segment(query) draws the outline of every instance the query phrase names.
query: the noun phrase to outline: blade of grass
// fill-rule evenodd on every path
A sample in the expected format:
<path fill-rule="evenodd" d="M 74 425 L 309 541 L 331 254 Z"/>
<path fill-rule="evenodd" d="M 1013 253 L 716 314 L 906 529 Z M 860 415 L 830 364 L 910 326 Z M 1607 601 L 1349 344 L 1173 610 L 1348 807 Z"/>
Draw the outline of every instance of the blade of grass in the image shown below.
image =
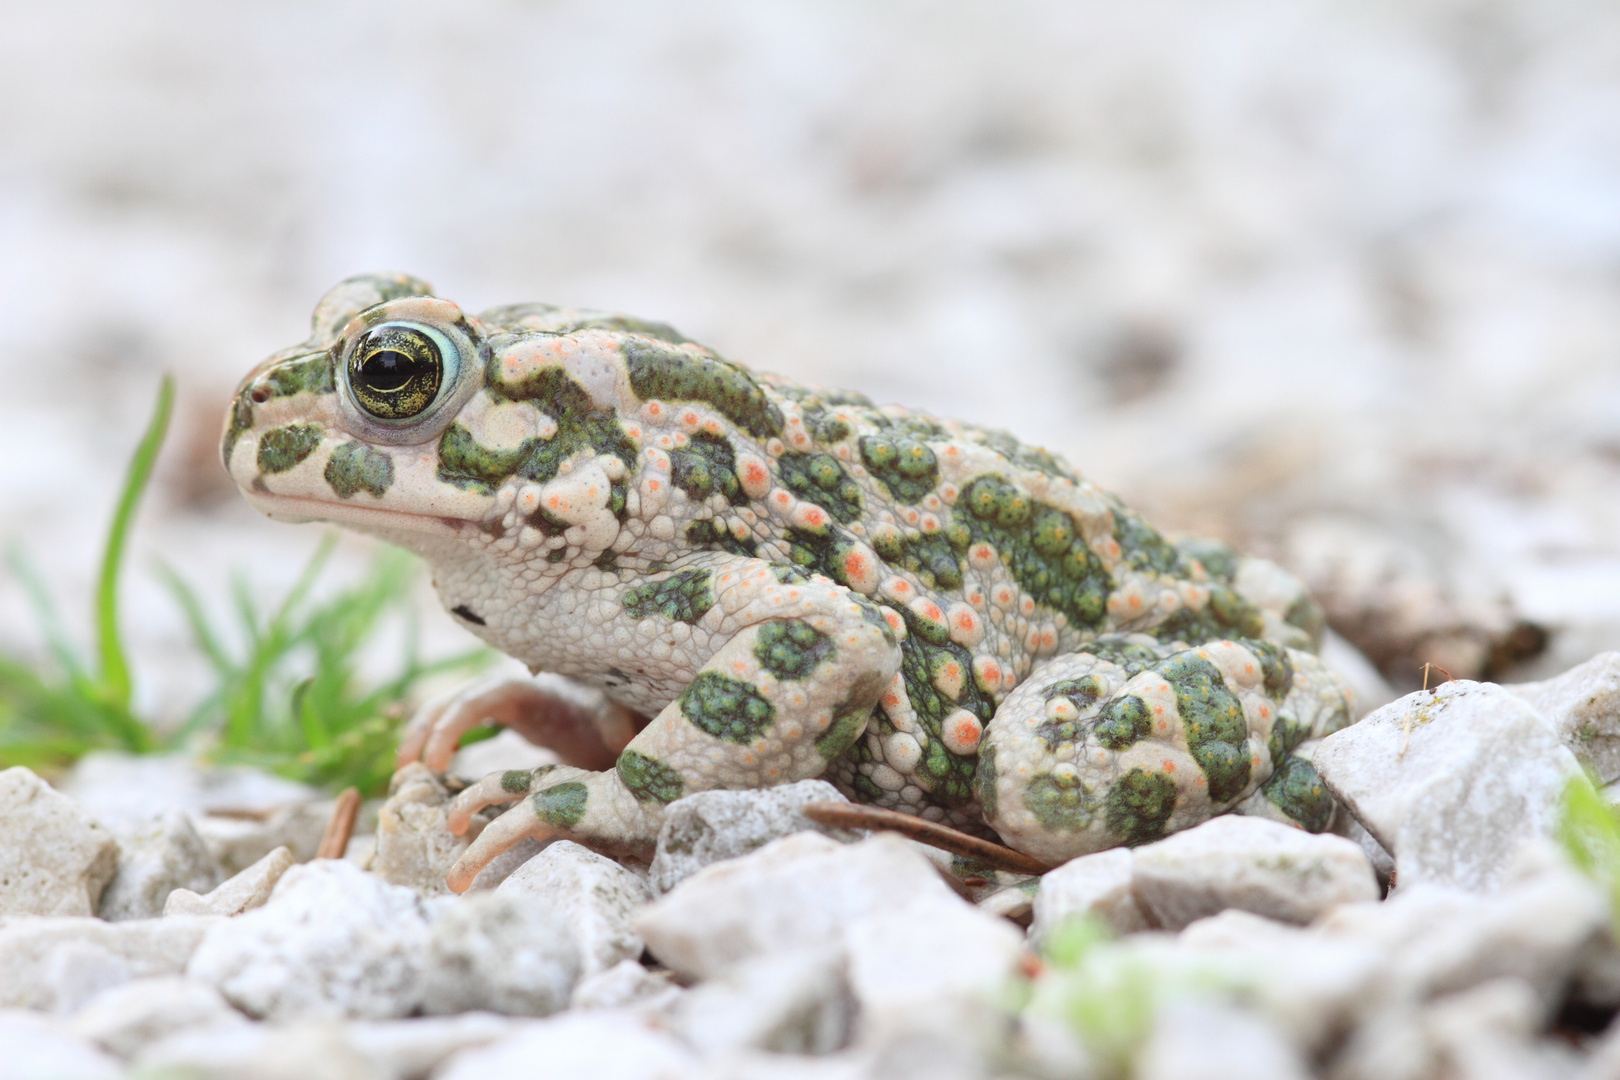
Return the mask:
<path fill-rule="evenodd" d="M 160 561 L 155 566 L 155 571 L 183 614 L 194 641 L 207 658 L 217 674 L 226 676 L 234 669 L 234 665 L 195 591 L 168 563 Z"/>
<path fill-rule="evenodd" d="M 94 610 L 100 693 L 105 702 L 134 725 L 119 724 L 126 729 L 126 740 L 134 749 L 149 749 L 151 740 L 149 732 L 128 714 L 132 689 L 130 673 L 118 626 L 118 585 L 130 527 L 136 507 L 150 480 L 156 459 L 165 437 L 174 402 L 174 378 L 166 373 L 161 382 L 153 414 L 130 462 L 106 541 L 96 593 Z"/>

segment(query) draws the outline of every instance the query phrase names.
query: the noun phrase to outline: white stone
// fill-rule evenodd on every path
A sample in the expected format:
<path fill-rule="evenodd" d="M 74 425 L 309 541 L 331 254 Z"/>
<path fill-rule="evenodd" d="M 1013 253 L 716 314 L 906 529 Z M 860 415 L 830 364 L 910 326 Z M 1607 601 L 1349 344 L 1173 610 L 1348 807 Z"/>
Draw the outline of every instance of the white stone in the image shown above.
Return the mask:
<path fill-rule="evenodd" d="M 1355 1026 L 1366 1002 L 1376 997 L 1388 970 L 1388 959 L 1383 950 L 1358 941 L 1322 934 L 1232 908 L 1221 914 L 1192 923 L 1179 935 L 1178 943 L 1197 957 L 1208 958 L 1218 970 L 1236 973 L 1253 1005 L 1302 1047 L 1312 1052 L 1324 1051 Z"/>
<path fill-rule="evenodd" d="M 1271 1026 L 1252 1013 L 1214 1001 L 1190 999 L 1173 1002 L 1161 1010 L 1132 1070 L 1133 1080 L 1308 1080 L 1311 1073 L 1300 1053 Z"/>
<path fill-rule="evenodd" d="M 674 1008 L 672 1026 L 686 1041 L 705 1056 L 747 1048 L 799 1054 L 826 1054 L 842 1046 L 849 1033 L 855 1006 L 845 979 L 843 958 L 835 947 L 767 954 L 732 967 L 717 978 L 705 982 L 685 994 Z"/>
<path fill-rule="evenodd" d="M 1422 1024 L 1437 1055 L 1441 1074 L 1477 1080 L 1561 1080 L 1574 1074 L 1577 1061 L 1568 1048 L 1539 1040 L 1545 1013 L 1535 990 L 1521 980 L 1502 977 L 1434 1002 L 1423 1011 Z"/>
<path fill-rule="evenodd" d="M 1602 654 L 1549 680 L 1502 687 L 1527 702 L 1549 723 L 1565 745 L 1606 784 L 1620 779 L 1620 651 Z"/>
<path fill-rule="evenodd" d="M 451 1017 L 426 1017 L 384 1021 L 358 1021 L 344 1024 L 343 1041 L 386 1078 L 425 1078 L 446 1058 L 462 1050 L 486 1045 L 512 1032 L 521 1021 L 488 1013 L 471 1012 Z"/>
<path fill-rule="evenodd" d="M 199 819 L 194 823 L 224 875 L 233 875 L 256 863 L 278 847 L 287 847 L 296 862 L 307 862 L 315 858 L 333 807 L 333 802 L 329 800 L 291 804 L 269 812 L 265 817 L 232 817 L 214 816 Z"/>
<path fill-rule="evenodd" d="M 14 915 L 90 916 L 117 864 L 117 846 L 111 833 L 85 816 L 69 798 L 54 790 L 27 768 L 19 766 L 0 772 L 0 917 Z"/>
<path fill-rule="evenodd" d="M 419 762 L 408 765 L 393 776 L 389 797 L 379 812 L 376 849 L 371 868 L 391 884 L 408 886 L 428 897 L 446 895 L 449 891 L 444 880 L 452 864 L 460 857 L 476 834 L 476 827 L 461 837 L 452 835 L 447 828 L 449 791 L 432 772 Z"/>
<path fill-rule="evenodd" d="M 0 1007 L 20 1007 L 65 1013 L 73 1011 L 103 991 L 138 978 L 181 974 L 206 933 L 218 920 L 198 916 L 110 923 L 86 917 L 82 918 L 14 918 L 0 921 Z"/>
<path fill-rule="evenodd" d="M 1387 891 L 1394 879 L 1395 862 L 1393 857 L 1363 825 L 1341 807 L 1335 817 L 1332 832 L 1356 843 L 1367 857 L 1382 890 Z"/>
<path fill-rule="evenodd" d="M 129 1059 L 145 1046 L 182 1031 L 225 1024 L 247 1024 L 247 1019 L 229 1005 L 215 988 L 205 983 L 176 976 L 137 979 L 108 990 L 88 1001 L 73 1017 L 70 1028 L 76 1036 L 96 1044 L 121 1059 Z"/>
<path fill-rule="evenodd" d="M 277 1021 L 308 1017 L 378 1019 L 407 1015 L 418 1006 L 418 984 L 429 947 L 429 929 L 419 898 L 412 890 L 390 885 L 342 860 L 320 860 L 292 868 L 281 878 L 266 905 L 214 925 L 194 954 L 186 974 L 214 984 L 233 1005 L 253 1016 Z"/>
<path fill-rule="evenodd" d="M 1039 878 L 1029 881 L 988 891 L 973 901 L 980 910 L 1013 922 L 1022 927 L 1029 927 L 1033 917 L 1033 906 L 1039 883 Z"/>
<path fill-rule="evenodd" d="M 580 968 L 580 952 L 559 915 L 526 897 L 494 892 L 436 902 L 430 949 L 423 959 L 419 1001 L 424 1012 L 443 1015 L 476 1010 L 523 1016 L 544 1016 L 566 1007 Z"/>
<path fill-rule="evenodd" d="M 520 867 L 495 889 L 496 894 L 516 897 L 557 917 L 565 935 L 578 946 L 581 977 L 588 977 L 628 959 L 639 958 L 645 945 L 633 928 L 633 917 L 651 898 L 645 881 L 619 864 L 576 843 L 564 840 L 555 842 Z"/>
<path fill-rule="evenodd" d="M 137 828 L 171 810 L 183 810 L 198 818 L 218 813 L 263 818 L 283 807 L 321 799 L 317 790 L 247 766 L 207 766 L 190 755 L 134 755 L 100 751 L 85 755 L 63 779 L 61 789 L 91 817 L 112 828 Z"/>
<path fill-rule="evenodd" d="M 634 924 L 654 955 L 683 977 L 710 978 L 732 964 L 767 952 L 825 946 L 841 942 L 848 927 L 861 916 L 933 897 L 956 898 L 928 861 L 897 837 L 884 834 L 846 846 L 820 834 L 804 832 L 784 837 L 749 855 L 709 865 L 640 912 Z"/>
<path fill-rule="evenodd" d="M 1132 893 L 1133 855 L 1130 849 L 1121 847 L 1075 858 L 1042 876 L 1034 901 L 1030 937 L 1032 944 L 1043 945 L 1055 930 L 1067 920 L 1082 917 L 1093 918 L 1120 936 L 1148 928 L 1148 924 Z"/>
<path fill-rule="evenodd" d="M 1447 884 L 1479 892 L 1496 889 L 1513 854 L 1524 842 L 1549 835 L 1555 826 L 1562 790 L 1579 765 L 1549 723 L 1518 696 L 1493 684 L 1450 682 L 1430 691 L 1408 695 L 1323 740 L 1313 759 L 1318 773 L 1335 796 L 1397 861 L 1397 888 L 1419 883 Z"/>
<path fill-rule="evenodd" d="M 252 1024 L 197 1029 L 183 1032 L 148 1046 L 134 1058 L 132 1073 L 139 1077 L 180 1077 L 186 1080 L 395 1080 L 395 1076 L 369 1060 L 349 1042 L 342 1027 L 328 1021 L 307 1021 L 288 1025 Z"/>
<path fill-rule="evenodd" d="M 850 842 L 861 838 L 862 833 L 823 826 L 804 816 L 801 809 L 806 803 L 822 801 L 846 802 L 845 797 L 826 781 L 811 779 L 772 788 L 705 792 L 679 799 L 666 808 L 650 873 L 653 891 L 660 895 L 704 867 L 718 861 L 747 854 L 779 838 L 799 831 L 816 831 Z"/>
<path fill-rule="evenodd" d="M 604 971 L 580 981 L 576 986 L 569 1007 L 579 1009 L 632 1009 L 645 1013 L 665 1013 L 688 991 L 675 983 L 667 970 L 649 971 L 637 961 L 625 960 Z"/>
<path fill-rule="evenodd" d="M 118 1061 L 98 1048 L 73 1035 L 60 1023 L 32 1011 L 0 1009 L 0 1080 L 119 1080 L 125 1075 Z"/>
<path fill-rule="evenodd" d="M 276 884 L 295 863 L 290 850 L 283 846 L 275 849 L 261 859 L 224 882 L 203 897 L 188 889 L 177 889 L 170 893 L 164 907 L 164 916 L 196 914 L 231 916 L 262 906 L 268 899 Z"/>
<path fill-rule="evenodd" d="M 484 1047 L 457 1053 L 436 1072 L 433 1080 L 489 1080 L 493 1078 L 538 1075 L 596 1080 L 683 1080 L 701 1075 L 692 1052 L 671 1036 L 643 1026 L 633 1017 L 602 1010 L 566 1014 L 529 1024 Z"/>
<path fill-rule="evenodd" d="M 985 1007 L 1014 975 L 1024 944 L 1024 935 L 1009 922 L 981 911 L 953 895 L 930 892 L 905 903 L 871 909 L 853 918 L 846 934 L 850 986 L 862 1009 L 859 1022 L 863 1039 L 887 1030 L 923 1025 L 960 1031 L 973 1030 L 985 1015 Z"/>
<path fill-rule="evenodd" d="M 169 894 L 178 888 L 200 893 L 211 892 L 222 880 L 220 869 L 186 812 L 175 808 L 141 826 L 116 830 L 119 854 L 116 872 L 101 896 L 96 914 L 110 921 L 151 918 L 164 915 Z"/>
<path fill-rule="evenodd" d="M 1379 890 L 1368 860 L 1356 843 L 1328 834 L 1312 835 L 1300 829 L 1256 817 L 1218 816 L 1196 827 L 1134 850 L 1131 890 L 1150 923 L 1172 930 L 1229 908 L 1237 908 L 1282 921 L 1305 923 L 1338 904 L 1378 899 Z"/>
<path fill-rule="evenodd" d="M 1535 989 L 1547 1016 L 1556 1009 L 1574 972 L 1608 925 L 1608 907 L 1600 890 L 1571 870 L 1559 867 L 1510 884 L 1497 894 L 1484 896 L 1432 884 L 1399 889 L 1386 902 L 1343 906 L 1325 916 L 1317 926 L 1322 934 L 1351 940 L 1379 949 L 1388 959 L 1383 985 L 1389 997 L 1418 1002 L 1442 994 L 1462 991 L 1494 978 L 1517 978 Z"/>
<path fill-rule="evenodd" d="M 553 836 L 541 841 L 526 837 L 498 855 L 476 875 L 466 891 L 466 895 L 495 890 L 526 863 L 552 844 L 559 841 Z"/>

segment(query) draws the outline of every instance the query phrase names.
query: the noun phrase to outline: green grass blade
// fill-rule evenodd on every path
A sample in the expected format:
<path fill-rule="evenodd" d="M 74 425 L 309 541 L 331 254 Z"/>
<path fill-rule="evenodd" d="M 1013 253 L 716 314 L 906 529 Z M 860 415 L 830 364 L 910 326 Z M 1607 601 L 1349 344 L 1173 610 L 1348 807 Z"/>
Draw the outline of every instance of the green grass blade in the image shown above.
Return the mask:
<path fill-rule="evenodd" d="M 50 653 L 62 670 L 71 677 L 89 680 L 90 676 L 86 663 L 72 645 L 62 625 L 55 605 L 46 586 L 20 546 L 14 544 L 8 546 L 6 553 L 7 566 L 12 575 L 21 585 L 43 633 Z"/>
<path fill-rule="evenodd" d="M 128 716 L 132 687 L 128 663 L 119 631 L 117 603 L 118 585 L 130 527 L 136 507 L 150 480 L 157 456 L 164 440 L 172 411 L 174 398 L 174 378 L 166 373 L 161 382 L 153 414 L 130 462 L 105 545 L 95 599 L 94 615 L 99 672 L 99 691 L 109 706 Z M 149 732 L 143 739 L 134 731 L 136 743 L 150 743 Z M 136 721 L 136 726 L 142 734 L 146 729 Z M 145 744 L 131 749 L 148 749 Z"/>
<path fill-rule="evenodd" d="M 182 612 L 194 641 L 218 674 L 227 676 L 235 667 L 195 591 L 169 564 L 160 561 L 156 564 L 155 571 Z"/>

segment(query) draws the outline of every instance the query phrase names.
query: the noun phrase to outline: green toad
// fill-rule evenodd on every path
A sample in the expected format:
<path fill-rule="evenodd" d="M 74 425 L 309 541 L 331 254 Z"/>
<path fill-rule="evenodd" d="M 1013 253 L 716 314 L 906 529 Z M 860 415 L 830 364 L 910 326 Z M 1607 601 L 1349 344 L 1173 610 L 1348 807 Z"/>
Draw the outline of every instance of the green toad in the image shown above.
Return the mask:
<path fill-rule="evenodd" d="M 605 850 L 647 854 L 669 801 L 704 789 L 770 786 L 824 774 L 853 799 L 956 825 L 1053 862 L 1121 843 L 1141 843 L 1239 806 L 1323 829 L 1333 809 L 1298 747 L 1348 722 L 1348 693 L 1312 654 L 1321 617 L 1298 583 L 1275 566 L 1207 541 L 1173 543 L 1055 456 L 999 433 L 753 372 L 654 322 L 536 304 L 496 308 L 473 318 L 408 276 L 365 275 L 342 282 L 319 302 L 308 341 L 270 357 L 245 379 L 226 421 L 225 464 L 251 503 L 280 520 L 332 520 L 412 549 L 430 563 L 443 604 L 476 635 L 529 665 L 602 689 L 611 705 L 597 714 L 518 681 L 477 688 L 415 719 L 400 754 L 443 769 L 463 732 L 491 716 L 556 749 L 569 764 L 526 774 L 495 774 L 460 796 L 450 825 L 460 831 L 481 807 L 520 800 L 479 836 L 449 877 L 458 892 L 495 855 L 523 837 L 563 833 Z"/>

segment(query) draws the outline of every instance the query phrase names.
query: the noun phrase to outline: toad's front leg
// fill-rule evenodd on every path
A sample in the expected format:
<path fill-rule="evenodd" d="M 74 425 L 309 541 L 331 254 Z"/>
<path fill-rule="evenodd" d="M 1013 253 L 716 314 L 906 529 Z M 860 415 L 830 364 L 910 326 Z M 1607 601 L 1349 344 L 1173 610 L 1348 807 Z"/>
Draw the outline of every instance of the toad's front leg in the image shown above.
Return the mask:
<path fill-rule="evenodd" d="M 712 608 L 702 616 L 723 642 L 675 699 L 623 749 L 613 770 L 590 773 L 560 770 L 494 774 L 463 792 L 452 809 L 451 830 L 464 831 L 472 813 L 485 806 L 522 799 L 481 833 L 446 877 L 450 889 L 460 893 L 492 858 L 524 837 L 566 836 L 603 850 L 646 855 L 655 842 L 664 806 L 683 795 L 706 790 L 768 787 L 817 776 L 864 732 L 872 710 L 900 667 L 900 653 L 894 633 L 876 605 L 826 579 L 781 580 L 780 568 L 755 559 L 728 559 L 706 566 Z M 695 579 L 690 568 L 651 578 L 638 589 L 681 579 L 683 610 L 690 610 Z"/>

